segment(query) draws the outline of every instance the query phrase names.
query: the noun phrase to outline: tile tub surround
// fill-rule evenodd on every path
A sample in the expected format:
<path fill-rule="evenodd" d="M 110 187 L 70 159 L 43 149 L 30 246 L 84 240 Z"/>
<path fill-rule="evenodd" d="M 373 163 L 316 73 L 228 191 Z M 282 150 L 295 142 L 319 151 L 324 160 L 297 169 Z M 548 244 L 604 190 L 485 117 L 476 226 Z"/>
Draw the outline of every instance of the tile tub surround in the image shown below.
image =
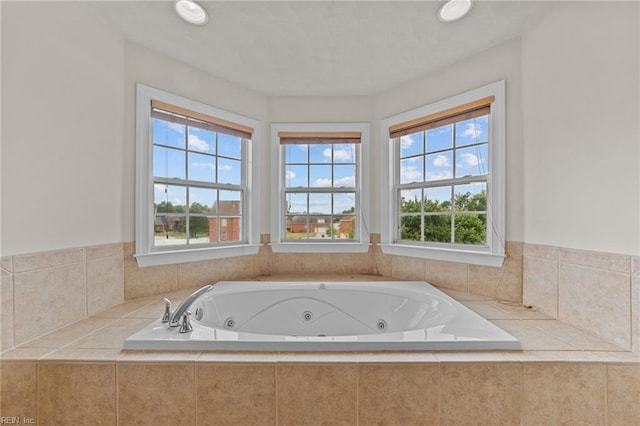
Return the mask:
<path fill-rule="evenodd" d="M 0 341 L 2 349 L 7 349 L 88 317 L 124 301 L 124 285 L 123 245 L 119 243 L 7 257 L 2 257 L 0 298 L 1 306 Z"/>
<path fill-rule="evenodd" d="M 500 325 L 511 328 L 524 345 L 525 351 L 501 352 L 334 353 L 125 352 L 120 349 L 123 339 L 135 329 L 152 321 L 162 312 L 162 303 L 157 296 L 129 301 L 0 354 L 1 391 L 0 408 L 3 416 L 20 416 L 37 419 L 42 424 L 156 424 L 157 418 L 179 420 L 177 424 L 318 424 L 324 421 L 339 424 L 539 424 L 536 419 L 556 418 L 568 424 L 631 424 L 640 417 L 640 357 L 539 312 L 465 292 L 445 290 L 449 294 Z M 161 295 L 178 302 L 189 293 L 184 290 Z M 167 383 L 176 391 L 177 401 L 167 389 Z"/>
<path fill-rule="evenodd" d="M 426 280 L 441 288 L 534 306 L 541 311 L 640 354 L 640 258 L 511 242 L 506 245 L 507 258 L 502 268 L 495 268 L 382 254 L 379 245 L 379 234 L 371 234 L 372 245 L 368 253 L 350 255 L 334 254 L 312 255 L 304 262 L 299 255 L 271 253 L 269 234 L 262 234 L 261 239 L 262 246 L 257 255 L 217 260 L 144 268 L 139 268 L 133 256 L 135 243 L 112 244 L 1 258 L 0 317 L 0 349 L 7 349 L 69 324 L 105 310 L 124 300 L 133 300 L 177 290 L 192 289 L 220 280 L 238 280 L 281 275 L 296 276 L 302 266 L 312 276 L 330 279 L 331 274 L 365 274 L 374 279 L 382 275 L 389 279 Z M 597 323 L 595 318 L 607 318 Z M 36 290 L 45 289 L 41 296 Z"/>
<path fill-rule="evenodd" d="M 533 306 L 555 318 L 598 336 L 621 347 L 640 353 L 640 312 L 639 279 L 640 259 L 636 257 L 607 253 L 594 252 L 530 244 L 525 244 L 523 252 L 523 304 Z"/>

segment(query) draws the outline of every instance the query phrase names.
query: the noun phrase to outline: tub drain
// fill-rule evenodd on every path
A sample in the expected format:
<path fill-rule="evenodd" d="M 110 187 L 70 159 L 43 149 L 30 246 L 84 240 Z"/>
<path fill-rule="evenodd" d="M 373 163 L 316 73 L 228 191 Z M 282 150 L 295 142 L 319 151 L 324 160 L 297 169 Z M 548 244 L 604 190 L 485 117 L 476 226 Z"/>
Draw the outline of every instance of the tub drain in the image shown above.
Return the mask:
<path fill-rule="evenodd" d="M 302 315 L 302 319 L 307 322 L 311 321 L 313 318 L 313 313 L 310 311 L 304 311 Z"/>
<path fill-rule="evenodd" d="M 235 324 L 235 321 L 231 318 L 229 318 L 224 321 L 224 327 L 228 329 L 233 328 Z"/>
<path fill-rule="evenodd" d="M 387 324 L 385 320 L 381 319 L 377 321 L 377 328 L 379 331 L 383 331 L 387 329 Z"/>

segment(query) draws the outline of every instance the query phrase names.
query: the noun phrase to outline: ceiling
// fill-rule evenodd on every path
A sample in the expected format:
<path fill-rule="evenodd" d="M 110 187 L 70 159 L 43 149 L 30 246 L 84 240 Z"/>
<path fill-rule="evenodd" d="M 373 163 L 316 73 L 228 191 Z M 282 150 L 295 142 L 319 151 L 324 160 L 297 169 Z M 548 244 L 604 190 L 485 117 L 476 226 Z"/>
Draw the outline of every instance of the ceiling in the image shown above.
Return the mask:
<path fill-rule="evenodd" d="M 204 26 L 194 26 L 183 21 L 173 12 L 173 1 L 118 1 L 90 2 L 91 6 L 106 20 L 111 23 L 129 40 L 241 86 L 271 96 L 372 96 L 521 34 L 536 23 L 544 6 L 543 2 L 517 1 L 476 1 L 469 15 L 456 23 L 443 24 L 436 18 L 440 1 L 431 0 L 411 1 L 254 1 L 231 1 L 199 1 L 209 12 L 209 22 Z"/>

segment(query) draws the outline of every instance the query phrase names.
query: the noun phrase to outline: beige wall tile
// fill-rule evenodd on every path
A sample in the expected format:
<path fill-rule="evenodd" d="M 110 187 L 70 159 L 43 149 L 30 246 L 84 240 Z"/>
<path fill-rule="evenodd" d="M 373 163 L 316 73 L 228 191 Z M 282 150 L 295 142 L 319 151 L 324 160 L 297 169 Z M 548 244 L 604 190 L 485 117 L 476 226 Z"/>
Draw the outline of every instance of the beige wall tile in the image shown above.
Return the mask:
<path fill-rule="evenodd" d="M 558 287 L 559 263 L 555 260 L 551 260 L 544 258 L 524 256 L 523 261 L 523 304 L 534 306 L 538 309 L 556 318 L 558 317 Z"/>
<path fill-rule="evenodd" d="M 607 365 L 607 424 L 613 426 L 640 425 L 640 366 Z"/>
<path fill-rule="evenodd" d="M 523 256 L 528 257 L 534 257 L 547 259 L 552 260 L 559 260 L 559 253 L 560 249 L 557 247 L 542 245 L 532 244 L 526 243 L 523 247 Z"/>
<path fill-rule="evenodd" d="M 87 301 L 88 315 L 93 315 L 104 310 L 124 302 L 124 264 L 122 256 L 118 257 L 107 257 L 96 260 L 87 261 Z"/>
<path fill-rule="evenodd" d="M 107 244 L 94 246 L 90 246 L 86 248 L 86 255 L 87 261 L 100 259 L 110 257 L 117 257 L 123 259 L 124 249 L 123 243 L 114 243 L 112 244 Z"/>
<path fill-rule="evenodd" d="M 631 279 L 631 331 L 632 347 L 631 349 L 633 353 L 640 355 L 640 276 L 634 275 Z"/>
<path fill-rule="evenodd" d="M 468 264 L 432 260 L 426 260 L 426 280 L 433 285 L 468 292 Z"/>
<path fill-rule="evenodd" d="M 521 257 L 523 256 L 524 248 L 524 244 L 523 242 L 519 242 L 507 241 L 505 244 L 505 250 L 506 254 L 515 257 Z"/>
<path fill-rule="evenodd" d="M 0 257 L 0 273 L 9 273 L 9 274 L 13 273 L 13 258 L 10 256 Z"/>
<path fill-rule="evenodd" d="M 146 298 L 130 300 L 118 305 L 114 307 L 98 313 L 94 316 L 100 317 L 113 318 L 121 318 L 131 314 L 136 311 L 149 305 L 153 303 L 156 303 L 162 299 L 161 297 L 155 297 L 151 296 Z"/>
<path fill-rule="evenodd" d="M 0 416 L 15 417 L 34 419 L 38 419 L 37 406 L 37 365 L 35 361 L 9 361 L 3 360 L 0 364 Z"/>
<path fill-rule="evenodd" d="M 583 364 L 579 363 L 565 364 L 536 364 L 524 363 L 523 368 L 523 425 L 537 425 L 548 424 L 552 418 L 554 424 L 563 425 L 605 425 L 605 366 L 601 364 Z"/>
<path fill-rule="evenodd" d="M 421 258 L 408 257 L 393 255 L 387 255 L 391 260 L 391 276 L 393 279 L 404 280 L 413 280 L 426 281 L 426 260 Z"/>
<path fill-rule="evenodd" d="M 357 364 L 325 365 L 295 364 L 277 364 L 277 425 L 352 425 L 357 423 Z"/>
<path fill-rule="evenodd" d="M 136 363 L 117 363 L 118 410 L 118 422 L 119 426 L 134 425 L 195 425 L 195 363 L 152 364 Z"/>
<path fill-rule="evenodd" d="M 251 365 L 209 364 L 196 364 L 197 425 L 276 425 L 275 400 L 275 365 Z"/>
<path fill-rule="evenodd" d="M 508 254 L 501 268 L 473 265 L 468 265 L 468 280 L 469 292 L 471 293 L 489 296 L 496 299 L 509 301 L 518 303 L 522 303 L 522 274 L 523 270 L 522 263 L 522 256 Z"/>
<path fill-rule="evenodd" d="M 14 278 L 15 318 L 15 343 L 16 345 L 87 317 L 86 304 L 85 263 L 80 263 L 16 274 Z"/>
<path fill-rule="evenodd" d="M 623 273 L 630 273 L 631 267 L 631 257 L 629 256 L 607 253 L 561 248 L 559 254 L 559 262 L 566 263 L 600 269 Z"/>
<path fill-rule="evenodd" d="M 86 250 L 83 248 L 75 248 L 73 249 L 61 250 L 14 256 L 13 263 L 14 273 L 16 274 L 29 271 L 60 266 L 77 263 L 84 263 L 86 260 Z"/>
<path fill-rule="evenodd" d="M 582 329 L 596 334 L 604 339 L 627 349 L 631 349 L 631 313 L 630 309 L 631 293 L 630 275 L 561 263 L 559 275 L 559 319 Z"/>
<path fill-rule="evenodd" d="M 501 363 L 499 364 L 441 364 L 442 379 L 440 419 L 441 425 L 520 425 L 521 411 L 521 365 L 517 363 Z"/>
<path fill-rule="evenodd" d="M 373 256 L 374 268 L 372 273 L 388 277 L 392 277 L 392 261 L 393 256 L 383 253 L 381 247 L 376 244 L 371 249 Z"/>
<path fill-rule="evenodd" d="M 90 334 L 85 337 L 70 344 L 68 348 L 103 349 L 120 349 L 125 339 L 152 322 L 154 320 L 148 319 L 120 319 L 109 324 L 102 328 L 99 333 Z"/>
<path fill-rule="evenodd" d="M 14 296 L 13 275 L 2 273 L 0 276 L 0 351 L 8 349 L 14 346 Z"/>
<path fill-rule="evenodd" d="M 67 425 L 116 425 L 116 385 L 115 362 L 97 363 L 40 362 L 38 368 L 38 400 L 39 412 L 38 416 L 42 424 Z"/>
<path fill-rule="evenodd" d="M 230 280 L 240 280 L 254 277 L 258 275 L 258 255 L 251 255 L 249 256 L 244 256 L 181 264 L 177 264 L 178 289 L 192 289 L 215 283 L 219 281 Z"/>
<path fill-rule="evenodd" d="M 631 262 L 631 273 L 634 275 L 640 275 L 640 257 L 632 257 Z"/>
<path fill-rule="evenodd" d="M 266 276 L 271 275 L 272 267 L 271 263 L 273 254 L 270 245 L 264 244 L 259 248 L 257 256 L 257 268 L 256 272 L 258 276 Z"/>
<path fill-rule="evenodd" d="M 272 253 L 271 260 L 272 269 L 271 274 L 340 274 L 347 273 L 368 274 L 373 272 L 373 258 L 367 253 L 360 254 L 338 253 L 324 253 L 320 254 L 306 253 Z"/>
<path fill-rule="evenodd" d="M 77 322 L 61 329 L 53 332 L 21 345 L 21 348 L 49 348 L 53 349 L 61 347 L 83 338 L 89 334 L 94 332 L 116 321 L 111 318 L 92 317 Z"/>
<path fill-rule="evenodd" d="M 368 365 L 359 365 L 358 396 L 358 423 L 362 425 L 426 425 L 439 423 L 440 373 L 440 368 L 437 364 L 431 365 L 411 364 L 413 365 L 370 364 Z"/>
<path fill-rule="evenodd" d="M 537 350 L 553 350 L 558 351 L 578 349 L 569 343 L 557 338 L 543 330 L 532 325 L 528 321 L 514 320 L 493 320 L 492 322 L 515 337 L 519 340 L 524 350 L 534 351 Z"/>
<path fill-rule="evenodd" d="M 526 324 L 540 329 L 582 351 L 622 351 L 623 349 L 611 343 L 605 341 L 591 334 L 558 320 L 529 320 Z"/>
<path fill-rule="evenodd" d="M 125 254 L 124 269 L 124 291 L 126 300 L 160 294 L 177 290 L 177 264 L 139 268 L 135 259 L 131 256 Z"/>

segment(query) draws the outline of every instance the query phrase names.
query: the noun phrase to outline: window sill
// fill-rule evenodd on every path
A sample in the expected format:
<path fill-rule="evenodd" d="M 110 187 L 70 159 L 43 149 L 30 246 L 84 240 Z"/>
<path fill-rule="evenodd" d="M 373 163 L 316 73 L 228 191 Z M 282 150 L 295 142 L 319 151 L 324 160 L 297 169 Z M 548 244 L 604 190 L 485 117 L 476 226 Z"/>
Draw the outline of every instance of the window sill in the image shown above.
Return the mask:
<path fill-rule="evenodd" d="M 322 242 L 312 243 L 307 243 L 290 242 L 286 243 L 270 243 L 273 253 L 364 253 L 368 252 L 370 244 L 368 243 L 354 243 L 350 242 L 338 243 L 326 243 Z"/>
<path fill-rule="evenodd" d="M 381 244 L 380 246 L 384 254 L 412 257 L 471 264 L 484 266 L 497 267 L 501 267 L 506 257 L 502 254 L 496 254 L 488 252 L 471 251 L 450 249 L 425 247 L 420 247 L 397 244 Z"/>
<path fill-rule="evenodd" d="M 245 244 L 242 245 L 207 248 L 184 250 L 165 251 L 134 255 L 137 261 L 139 267 L 144 267 L 202 261 L 257 254 L 260 244 Z"/>

